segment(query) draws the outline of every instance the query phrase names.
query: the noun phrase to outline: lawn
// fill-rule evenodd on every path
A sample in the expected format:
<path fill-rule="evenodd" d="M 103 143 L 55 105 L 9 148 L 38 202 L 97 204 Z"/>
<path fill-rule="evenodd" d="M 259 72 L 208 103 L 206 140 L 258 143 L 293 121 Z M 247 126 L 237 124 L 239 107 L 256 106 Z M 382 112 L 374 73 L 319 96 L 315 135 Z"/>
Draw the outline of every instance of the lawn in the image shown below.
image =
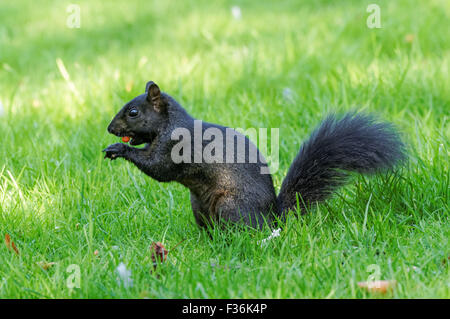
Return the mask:
<path fill-rule="evenodd" d="M 449 158 L 450 70 L 449 1 L 192 1 L 117 1 L 4 1 L 0 2 L 0 129 L 3 135 L 0 153 L 0 298 L 418 298 L 450 298 Z M 120 139 L 107 133 L 106 126 L 125 102 L 142 93 L 148 80 L 156 81 L 162 90 L 172 95 L 196 118 L 232 127 L 280 128 L 280 166 L 273 179 L 277 190 L 301 143 L 327 113 L 353 109 L 377 113 L 379 117 L 395 123 L 408 147 L 409 162 L 402 168 L 388 174 L 369 177 L 357 176 L 331 199 L 300 219 L 291 214 L 279 235 L 261 246 L 258 241 L 271 235 L 271 229 L 216 232 L 211 237 L 195 225 L 187 189 L 178 184 L 156 183 L 124 160 L 103 161 L 102 149 Z M 394 290 L 386 295 L 370 294 L 360 289 L 356 283 L 373 278 L 397 281 Z M 169 258 L 152 273 L 151 242 L 160 241 L 169 249 Z M 381 28 L 367 28 L 367 7 L 371 2 L 380 5 Z M 71 2 L 80 5 L 80 28 L 68 28 L 71 13 Z M 118 267 L 122 262 L 129 273 L 129 280 L 118 280 Z M 19 255 L 2 243 L 6 233 L 16 245 Z"/>

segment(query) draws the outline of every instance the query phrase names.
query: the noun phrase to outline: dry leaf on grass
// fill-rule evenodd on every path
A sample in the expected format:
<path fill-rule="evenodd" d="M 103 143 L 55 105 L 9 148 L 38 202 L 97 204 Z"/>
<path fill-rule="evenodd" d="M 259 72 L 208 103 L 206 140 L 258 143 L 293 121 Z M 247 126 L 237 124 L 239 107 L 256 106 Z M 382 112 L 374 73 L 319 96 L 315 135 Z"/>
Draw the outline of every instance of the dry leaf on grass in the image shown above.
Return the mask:
<path fill-rule="evenodd" d="M 152 253 L 151 252 L 151 256 L 153 263 L 153 267 L 156 269 L 158 263 L 160 263 L 164 262 L 167 258 L 168 252 L 165 248 L 163 244 L 159 242 L 153 242 L 151 247 L 150 249 Z"/>
<path fill-rule="evenodd" d="M 161 242 L 152 242 L 152 244 L 150 248 L 151 252 L 151 258 L 153 262 L 153 266 L 155 270 L 158 264 L 158 263 L 162 263 L 166 260 L 169 253 L 169 252 Z M 172 251 L 187 239 L 185 238 L 175 245 L 171 250 Z"/>
<path fill-rule="evenodd" d="M 376 281 L 358 282 L 358 286 L 363 289 L 365 289 L 369 292 L 374 293 L 379 293 L 384 294 L 393 289 L 397 282 L 394 280 L 380 280 Z"/>
<path fill-rule="evenodd" d="M 57 263 L 55 262 L 50 262 L 41 261 L 36 264 L 44 270 L 47 270 L 52 267 Z"/>
<path fill-rule="evenodd" d="M 404 38 L 407 43 L 411 43 L 413 42 L 415 37 L 414 34 L 406 34 Z"/>
<path fill-rule="evenodd" d="M 19 252 L 16 246 L 12 240 L 11 242 L 11 238 L 10 235 L 6 233 L 5 236 L 5 243 L 6 247 L 10 250 L 12 249 L 18 256 L 19 254 Z"/>
<path fill-rule="evenodd" d="M 131 81 L 130 81 L 127 83 L 125 88 L 127 92 L 130 92 L 132 90 L 134 82 L 133 81 L 132 79 Z"/>

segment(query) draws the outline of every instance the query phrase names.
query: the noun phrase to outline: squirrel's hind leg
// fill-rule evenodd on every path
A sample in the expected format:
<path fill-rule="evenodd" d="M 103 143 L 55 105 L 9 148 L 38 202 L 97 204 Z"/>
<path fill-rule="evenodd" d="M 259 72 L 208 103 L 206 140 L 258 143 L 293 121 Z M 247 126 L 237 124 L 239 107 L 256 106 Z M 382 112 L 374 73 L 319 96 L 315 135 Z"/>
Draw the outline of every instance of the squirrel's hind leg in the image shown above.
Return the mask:
<path fill-rule="evenodd" d="M 190 198 L 192 210 L 196 221 L 199 227 L 203 228 L 207 228 L 211 221 L 207 213 L 205 214 L 202 210 L 201 202 L 197 198 L 194 193 L 190 192 Z"/>

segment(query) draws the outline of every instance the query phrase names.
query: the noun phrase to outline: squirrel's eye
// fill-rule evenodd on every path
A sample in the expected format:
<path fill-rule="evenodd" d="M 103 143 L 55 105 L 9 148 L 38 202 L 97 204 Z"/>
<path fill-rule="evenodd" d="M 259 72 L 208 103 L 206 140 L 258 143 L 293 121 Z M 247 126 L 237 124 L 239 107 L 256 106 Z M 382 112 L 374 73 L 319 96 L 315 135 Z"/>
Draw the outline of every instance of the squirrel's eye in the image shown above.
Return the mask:
<path fill-rule="evenodd" d="M 139 113 L 140 112 L 136 109 L 134 108 L 130 110 L 128 114 L 129 114 L 130 117 L 136 117 Z"/>

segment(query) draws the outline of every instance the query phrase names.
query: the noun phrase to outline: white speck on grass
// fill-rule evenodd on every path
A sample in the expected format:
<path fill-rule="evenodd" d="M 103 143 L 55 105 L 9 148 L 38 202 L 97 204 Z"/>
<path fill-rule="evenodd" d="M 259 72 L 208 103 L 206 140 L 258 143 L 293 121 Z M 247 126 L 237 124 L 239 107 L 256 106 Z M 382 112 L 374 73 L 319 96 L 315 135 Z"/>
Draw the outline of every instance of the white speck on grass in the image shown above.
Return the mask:
<path fill-rule="evenodd" d="M 116 272 L 118 275 L 117 281 L 119 286 L 123 285 L 124 288 L 132 287 L 133 283 L 133 281 L 131 277 L 131 271 L 127 270 L 127 269 L 124 263 L 121 262 L 117 268 L 116 267 Z"/>
<path fill-rule="evenodd" d="M 0 117 L 4 115 L 4 108 L 2 103 L 0 100 Z"/>
<path fill-rule="evenodd" d="M 268 237 L 258 242 L 259 245 L 261 245 L 267 242 L 268 241 L 272 240 L 273 238 L 278 237 L 280 236 L 281 228 L 277 228 L 279 229 L 273 230 L 272 234 Z"/>
<path fill-rule="evenodd" d="M 296 93 L 290 88 L 284 88 L 282 92 L 283 99 L 288 102 L 293 104 L 295 101 L 296 97 Z"/>
<path fill-rule="evenodd" d="M 138 67 L 140 68 L 144 66 L 148 61 L 148 58 L 146 56 L 142 56 L 139 61 L 138 63 Z"/>
<path fill-rule="evenodd" d="M 408 273 L 409 272 L 412 270 L 415 272 L 420 273 L 421 273 L 421 269 L 420 268 L 416 266 L 411 266 L 413 267 L 408 267 L 406 268 Z"/>
<path fill-rule="evenodd" d="M 239 20 L 242 18 L 242 14 L 241 10 L 239 6 L 234 6 L 231 8 L 231 12 L 234 19 Z"/>
<path fill-rule="evenodd" d="M 120 71 L 119 70 L 115 70 L 114 75 L 113 75 L 115 80 L 118 80 L 120 77 Z"/>

